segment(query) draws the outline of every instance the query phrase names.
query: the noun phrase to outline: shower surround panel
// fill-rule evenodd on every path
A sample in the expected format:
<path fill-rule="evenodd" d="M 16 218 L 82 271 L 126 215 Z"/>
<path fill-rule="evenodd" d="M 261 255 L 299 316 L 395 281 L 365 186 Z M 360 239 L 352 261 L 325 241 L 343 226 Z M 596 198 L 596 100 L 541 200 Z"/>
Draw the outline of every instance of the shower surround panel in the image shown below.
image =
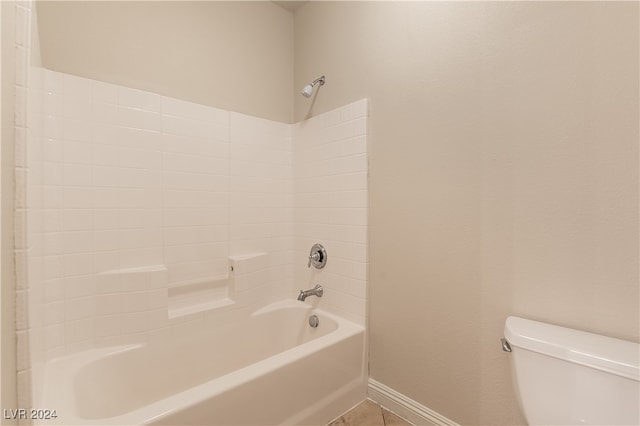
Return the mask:
<path fill-rule="evenodd" d="M 296 125 L 288 125 L 52 71 L 32 67 L 30 106 L 29 144 L 35 154 L 30 157 L 32 173 L 28 181 L 41 224 L 28 229 L 34 241 L 41 241 L 42 258 L 30 257 L 29 264 L 41 260 L 40 280 L 35 273 L 29 281 L 29 289 L 42 288 L 42 297 L 36 298 L 28 309 L 30 315 L 42 308 L 41 326 L 30 337 L 38 336 L 43 360 L 99 346 L 155 340 L 190 328 L 199 328 L 212 318 L 222 323 L 234 319 L 233 310 L 247 309 L 285 298 L 294 298 L 298 291 L 318 282 L 327 288 L 324 299 L 308 301 L 364 325 L 365 319 L 367 255 L 366 245 L 367 205 L 366 136 L 367 101 L 360 101 Z M 234 300 L 235 306 L 171 320 L 167 312 L 171 292 L 189 285 L 217 286 L 223 296 Z M 306 269 L 306 254 L 315 241 L 326 245 L 330 257 L 327 267 L 321 271 Z M 236 273 L 228 271 L 235 264 Z"/>
<path fill-rule="evenodd" d="M 294 220 L 295 250 L 294 265 L 296 282 L 308 289 L 319 283 L 325 288 L 322 303 L 329 310 L 360 324 L 366 324 L 366 307 L 368 268 L 368 169 L 367 140 L 368 100 L 362 100 L 294 125 Z M 307 257 L 311 246 L 317 242 L 323 243 L 328 253 L 327 267 L 321 269 L 307 268 Z"/>
<path fill-rule="evenodd" d="M 43 346 L 47 359 L 98 345 L 148 340 L 167 333 L 172 324 L 166 315 L 170 290 L 192 285 L 208 286 L 217 283 L 223 296 L 228 296 L 229 257 L 249 253 L 266 254 L 266 262 L 252 272 L 263 277 L 250 281 L 262 289 L 260 302 L 269 302 L 292 295 L 291 253 L 293 248 L 292 221 L 292 160 L 290 126 L 75 76 L 35 68 L 31 96 L 31 144 L 41 150 L 41 161 L 31 168 L 42 171 L 41 180 L 32 186 L 41 186 L 42 228 L 37 238 L 42 240 Z M 203 316 L 193 315 L 184 320 L 199 321 Z"/>

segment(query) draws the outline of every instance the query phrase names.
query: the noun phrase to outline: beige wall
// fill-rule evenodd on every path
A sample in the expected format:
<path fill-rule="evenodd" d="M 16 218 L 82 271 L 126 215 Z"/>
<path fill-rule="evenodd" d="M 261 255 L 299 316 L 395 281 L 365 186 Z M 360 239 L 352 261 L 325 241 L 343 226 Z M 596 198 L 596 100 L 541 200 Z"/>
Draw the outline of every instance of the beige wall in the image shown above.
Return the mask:
<path fill-rule="evenodd" d="M 638 3 L 594 3 L 312 2 L 299 8 L 295 17 L 295 89 L 323 73 L 328 79 L 313 102 L 296 95 L 294 99 L 296 120 L 365 97 L 371 98 L 370 199 L 370 376 L 462 424 L 522 424 L 510 382 L 507 354 L 501 351 L 499 341 L 506 316 L 511 314 L 639 341 L 638 236 Z"/>
<path fill-rule="evenodd" d="M 40 1 L 37 6 L 43 65 L 49 69 L 113 83 L 220 108 L 284 122 L 292 122 L 293 20 L 292 14 L 270 2 L 60 2 Z"/>
<path fill-rule="evenodd" d="M 147 90 L 208 105 L 287 122 L 307 116 L 324 112 L 366 96 L 371 99 L 370 192 L 370 324 L 372 377 L 456 421 L 467 424 L 522 423 L 509 381 L 508 356 L 498 347 L 505 316 L 513 314 L 639 341 L 638 242 L 638 3 L 570 3 L 310 2 L 295 12 L 295 48 L 291 15 L 271 3 L 134 3 L 39 3 L 43 64 L 52 69 Z M 311 101 L 296 94 L 304 84 L 324 73 L 328 81 Z"/>
<path fill-rule="evenodd" d="M 0 187 L 0 259 L 0 315 L 0 349 L 1 355 L 0 374 L 2 378 L 0 390 L 0 407 L 5 408 L 17 408 L 16 373 L 15 292 L 15 281 L 13 257 L 13 218 L 14 196 L 13 187 L 14 143 L 15 59 L 15 3 L 11 1 L 0 2 L 1 14 L 1 93 L 1 124 L 0 165 L 1 170 Z M 1 419 L 1 424 L 15 424 L 15 422 Z"/>

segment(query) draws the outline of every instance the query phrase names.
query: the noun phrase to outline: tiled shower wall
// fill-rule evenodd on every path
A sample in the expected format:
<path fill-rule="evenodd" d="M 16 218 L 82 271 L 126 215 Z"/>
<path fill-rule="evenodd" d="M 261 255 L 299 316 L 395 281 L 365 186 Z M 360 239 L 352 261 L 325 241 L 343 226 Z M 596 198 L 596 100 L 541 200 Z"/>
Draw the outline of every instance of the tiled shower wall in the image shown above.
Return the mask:
<path fill-rule="evenodd" d="M 22 407 L 31 407 L 33 393 L 37 394 L 41 388 L 43 365 L 45 361 L 44 348 L 44 288 L 42 284 L 43 259 L 42 230 L 42 185 L 43 173 L 41 165 L 42 150 L 38 143 L 34 143 L 32 128 L 35 122 L 30 110 L 29 95 L 35 77 L 29 64 L 33 54 L 31 46 L 31 23 L 35 16 L 35 9 L 31 1 L 15 2 L 15 111 L 14 122 L 15 200 L 14 259 L 16 284 L 17 374 L 18 405 Z"/>
<path fill-rule="evenodd" d="M 266 253 L 268 264 L 260 269 L 252 268 L 251 275 L 245 277 L 252 282 L 235 289 L 237 298 L 243 297 L 251 304 L 266 300 L 275 300 L 290 296 L 294 286 L 292 269 L 293 253 L 293 160 L 291 126 L 272 121 L 235 113 L 230 113 L 230 184 L 229 188 L 230 206 L 229 214 L 230 240 L 229 250 L 231 256 L 244 256 L 254 254 Z M 236 273 L 236 286 L 239 278 Z"/>
<path fill-rule="evenodd" d="M 367 263 L 367 166 L 366 139 L 367 101 L 361 101 L 293 126 L 208 107 L 114 85 L 42 69 L 33 69 L 31 143 L 41 149 L 41 183 L 44 307 L 44 349 L 49 357 L 112 341 L 116 336 L 145 339 L 144 332 L 164 326 L 169 289 L 191 283 L 226 280 L 230 256 L 266 253 L 269 259 L 259 283 L 263 286 L 255 303 L 286 297 L 321 280 L 328 289 L 324 302 L 328 308 L 364 324 Z M 323 271 L 305 269 L 308 250 L 315 241 L 326 245 L 331 261 Z M 297 272 L 291 268 L 295 243 Z"/>
<path fill-rule="evenodd" d="M 368 260 L 368 172 L 367 139 L 368 101 L 362 100 L 294 125 L 294 219 L 295 251 L 294 262 L 296 283 L 308 289 L 319 283 L 326 289 L 321 303 L 323 307 L 361 324 L 366 324 L 366 311 Z M 307 257 L 311 246 L 317 242 L 323 244 L 327 250 L 328 263 L 323 269 L 307 268 Z"/>
<path fill-rule="evenodd" d="M 366 101 L 361 101 L 293 126 L 26 65 L 29 59 L 27 38 L 22 49 L 23 76 L 17 79 L 20 108 L 16 108 L 16 246 L 19 383 L 21 406 L 28 407 L 38 391 L 42 364 L 53 357 L 98 346 L 161 339 L 238 319 L 258 306 L 285 298 L 294 298 L 299 290 L 321 283 L 327 288 L 322 299 L 310 298 L 308 302 L 363 324 L 366 318 L 367 222 Z M 215 309 L 188 312 L 179 317 L 171 316 L 172 291 L 212 285 L 222 288 L 228 302 Z M 322 272 L 305 268 L 310 246 L 322 242 L 329 254 L 329 262 Z M 19 4 L 24 22 L 30 21 L 30 3 Z"/>
<path fill-rule="evenodd" d="M 267 253 L 270 260 L 262 272 L 274 279 L 261 279 L 263 302 L 291 294 L 292 228 L 291 142 L 286 125 L 57 72 L 42 70 L 32 89 L 33 143 L 42 147 L 43 276 L 44 300 L 44 348 L 48 358 L 101 344 L 113 343 L 123 336 L 128 340 L 146 340 L 152 331 L 166 327 L 168 297 L 172 288 L 227 280 L 230 254 Z"/>

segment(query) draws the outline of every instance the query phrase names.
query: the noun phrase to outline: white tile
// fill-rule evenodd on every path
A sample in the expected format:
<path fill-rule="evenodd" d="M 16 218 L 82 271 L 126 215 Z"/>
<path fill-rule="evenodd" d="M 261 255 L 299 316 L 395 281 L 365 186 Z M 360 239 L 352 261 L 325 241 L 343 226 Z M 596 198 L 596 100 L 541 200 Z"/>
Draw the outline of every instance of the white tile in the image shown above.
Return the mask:
<path fill-rule="evenodd" d="M 92 338 L 93 334 L 93 318 L 85 318 L 77 321 L 65 322 L 64 326 L 65 340 L 65 346 L 70 344 L 87 340 Z"/>
<path fill-rule="evenodd" d="M 90 110 L 84 114 L 88 114 L 90 119 L 98 126 L 115 126 L 120 123 L 119 118 L 118 106 L 114 104 L 102 102 L 92 102 Z M 95 139 L 95 132 L 94 134 L 94 141 Z"/>
<path fill-rule="evenodd" d="M 131 313 L 125 313 L 121 315 L 122 322 L 121 331 L 123 334 L 136 333 L 143 332 L 149 329 L 151 325 L 150 316 L 147 312 L 135 312 Z"/>
<path fill-rule="evenodd" d="M 163 192 L 163 207 L 166 209 L 189 209 L 193 208 L 200 209 L 209 209 L 212 215 L 210 223 L 219 223 L 219 220 L 226 221 L 228 212 L 225 207 L 228 205 L 228 194 L 224 192 L 194 191 L 179 191 L 167 190 Z M 215 213 L 219 210 L 219 214 Z"/>
<path fill-rule="evenodd" d="M 95 273 L 99 273 L 103 271 L 119 268 L 120 264 L 120 253 L 116 250 L 112 250 L 110 251 L 97 251 L 93 253 L 94 271 Z"/>
<path fill-rule="evenodd" d="M 137 267 L 141 265 L 147 265 L 161 263 L 162 261 L 162 247 L 149 247 L 151 248 L 128 249 L 120 249 L 120 264 L 122 268 L 133 267 Z"/>
<path fill-rule="evenodd" d="M 160 95 L 155 94 L 148 92 L 118 86 L 118 104 L 125 107 L 144 110 L 159 113 L 161 112 L 161 99 Z"/>
<path fill-rule="evenodd" d="M 92 229 L 93 225 L 93 214 L 92 210 L 63 210 L 60 212 L 61 216 L 61 230 L 67 231 L 88 230 Z"/>
<path fill-rule="evenodd" d="M 92 128 L 90 123 L 79 119 L 63 118 L 59 120 L 62 124 L 62 134 L 67 141 L 86 142 L 90 142 L 92 137 Z M 65 155 L 65 161 L 86 162 L 89 160 L 71 160 L 72 157 L 68 157 Z M 68 155 L 73 155 L 74 151 L 70 151 Z M 59 136 L 52 135 L 50 136 L 59 138 Z M 67 154 L 66 149 L 65 154 Z"/>
<path fill-rule="evenodd" d="M 153 290 L 148 292 L 148 308 L 152 310 L 157 309 L 167 309 L 168 305 L 168 292 L 166 288 L 162 289 Z"/>
<path fill-rule="evenodd" d="M 94 102 L 98 103 L 102 103 L 117 104 L 118 100 L 118 86 L 116 85 L 94 80 L 92 83 L 92 98 Z"/>
<path fill-rule="evenodd" d="M 111 293 L 109 294 L 99 294 L 96 298 L 96 303 L 95 307 L 96 311 L 96 315 L 113 315 L 120 314 L 122 311 L 121 307 L 122 295 L 118 293 Z"/>
<path fill-rule="evenodd" d="M 53 280 L 48 280 L 43 283 L 45 295 L 45 303 L 49 303 L 64 300 L 65 294 L 64 283 L 64 279 L 51 279 Z"/>
<path fill-rule="evenodd" d="M 58 185 L 60 186 L 64 184 L 64 164 L 60 163 L 50 162 L 45 162 L 42 164 L 43 170 L 43 180 L 46 185 Z"/>
<path fill-rule="evenodd" d="M 43 136 L 46 138 L 61 140 L 64 139 L 64 125 L 63 120 L 59 117 L 51 115 L 45 115 L 43 118 Z"/>
<path fill-rule="evenodd" d="M 168 273 L 165 267 L 163 269 L 151 272 L 150 277 L 150 288 L 155 289 L 166 289 L 168 282 Z"/>
<path fill-rule="evenodd" d="M 203 121 L 163 115 L 162 120 L 162 131 L 165 133 L 176 135 L 186 136 L 195 138 L 224 140 L 225 132 L 226 128 L 222 128 L 214 123 L 209 121 Z"/>
<path fill-rule="evenodd" d="M 14 248 L 18 250 L 27 249 L 27 212 L 24 210 L 17 210 L 14 214 Z"/>
<path fill-rule="evenodd" d="M 119 225 L 120 229 L 133 228 L 145 228 L 147 229 L 152 228 L 155 230 L 159 231 L 162 224 L 162 210 L 140 209 L 119 209 L 118 213 L 119 217 Z"/>
<path fill-rule="evenodd" d="M 127 292 L 136 292 L 145 291 L 151 288 L 152 271 L 141 270 L 134 272 L 124 272 L 120 274 L 121 278 L 122 287 L 122 291 Z"/>
<path fill-rule="evenodd" d="M 14 192 L 14 200 L 16 209 L 23 209 L 27 208 L 27 169 L 14 169 L 14 177 L 15 181 Z"/>
<path fill-rule="evenodd" d="M 53 92 L 43 92 L 41 97 L 42 107 L 42 111 L 46 116 L 62 117 L 64 109 L 63 108 L 63 95 Z"/>
<path fill-rule="evenodd" d="M 62 233 L 45 233 L 41 235 L 44 251 L 48 255 L 59 255 L 63 253 L 62 244 Z"/>
<path fill-rule="evenodd" d="M 74 76 L 67 74 L 62 74 L 63 91 L 65 96 L 87 99 L 90 100 L 92 95 L 92 80 L 85 78 Z"/>
<path fill-rule="evenodd" d="M 165 342 L 171 339 L 171 327 L 164 327 L 158 328 L 158 324 L 154 324 L 154 328 L 147 332 L 148 340 L 150 343 L 159 342 Z M 166 316 L 166 312 L 164 315 Z"/>
<path fill-rule="evenodd" d="M 327 273 L 325 276 L 325 281 L 330 289 L 359 298 L 364 299 L 366 296 L 366 281 L 343 276 L 333 273 Z"/>
<path fill-rule="evenodd" d="M 155 150 L 159 150 L 161 146 L 161 133 L 147 129 L 121 127 L 117 129 L 117 139 L 119 146 L 132 149 Z"/>
<path fill-rule="evenodd" d="M 64 162 L 69 163 L 91 164 L 93 157 L 93 146 L 88 141 L 90 140 L 90 136 L 86 139 L 80 140 L 67 140 L 63 142 L 64 158 Z M 90 135 L 90 127 L 89 129 L 89 135 Z M 73 139 L 72 137 L 67 139 Z"/>
<path fill-rule="evenodd" d="M 47 303 L 44 308 L 45 308 L 45 316 L 44 320 L 47 325 L 59 324 L 63 324 L 65 320 L 65 301 L 57 301 L 55 302 Z"/>
<path fill-rule="evenodd" d="M 188 172 L 204 174 L 208 174 L 227 175 L 229 172 L 229 164 L 228 160 L 224 158 L 210 157 L 198 155 L 185 155 L 177 153 L 168 153 L 164 152 L 162 156 L 163 160 L 163 168 L 168 171 Z"/>
<path fill-rule="evenodd" d="M 94 340 L 93 336 L 93 332 L 91 330 L 89 337 L 78 341 L 65 342 L 64 350 L 67 355 L 89 350 L 95 348 Z"/>
<path fill-rule="evenodd" d="M 61 249 L 63 254 L 83 253 L 92 251 L 94 247 L 92 231 L 69 231 L 62 233 Z"/>
<path fill-rule="evenodd" d="M 368 117 L 369 113 L 369 104 L 368 99 L 362 99 L 364 100 L 357 101 L 352 104 L 351 105 L 353 110 L 354 118 L 367 117 Z"/>
<path fill-rule="evenodd" d="M 162 186 L 164 190 L 191 190 L 200 191 L 223 192 L 227 192 L 229 181 L 227 176 L 218 175 L 214 176 L 210 175 L 204 175 L 200 173 L 192 173 L 188 171 L 177 171 L 163 170 L 162 175 Z"/>
<path fill-rule="evenodd" d="M 49 350 L 63 346 L 64 346 L 64 324 L 60 323 L 46 326 L 44 331 L 45 337 L 45 349 Z"/>
<path fill-rule="evenodd" d="M 123 188 L 137 188 L 160 189 L 162 182 L 160 168 L 159 166 L 152 169 L 146 168 L 121 168 L 118 173 L 119 186 Z M 146 160 L 150 162 L 154 160 L 148 159 Z"/>
<path fill-rule="evenodd" d="M 110 166 L 114 167 L 119 165 L 120 161 L 120 150 L 115 144 L 111 145 L 101 144 L 96 144 L 92 146 L 93 153 L 92 154 L 92 164 L 100 166 Z"/>
<path fill-rule="evenodd" d="M 61 278 L 64 275 L 63 270 L 64 272 L 62 256 L 45 256 L 43 259 L 43 267 L 44 279 L 48 280 L 49 279 Z"/>
<path fill-rule="evenodd" d="M 28 96 L 26 88 L 16 86 L 15 91 L 15 95 L 14 118 L 16 126 L 23 127 L 27 127 L 27 102 Z"/>
<path fill-rule="evenodd" d="M 110 209 L 117 209 L 120 205 L 120 189 L 106 187 L 104 188 L 96 187 L 92 189 L 91 194 L 93 198 L 93 207 L 96 212 L 94 218 L 96 229 L 102 229 L 97 226 L 101 223 L 99 220 L 104 219 L 104 215 L 98 216 L 98 212 Z"/>
<path fill-rule="evenodd" d="M 121 132 L 122 128 L 120 128 L 112 124 L 104 123 L 94 123 L 92 126 L 92 137 L 91 141 L 94 143 L 99 144 L 110 146 L 118 146 L 121 140 Z M 93 163 L 96 164 L 101 164 L 99 163 Z"/>
<path fill-rule="evenodd" d="M 27 262 L 28 258 L 27 253 L 24 251 L 15 250 L 14 254 L 15 258 L 16 280 L 16 289 L 26 289 L 28 285 L 28 280 L 29 276 L 28 271 L 28 266 Z"/>
<path fill-rule="evenodd" d="M 42 217 L 43 222 L 42 231 L 45 232 L 54 232 L 62 230 L 62 216 L 60 210 L 52 209 L 44 209 Z"/>
<path fill-rule="evenodd" d="M 15 17 L 15 41 L 16 45 L 23 47 L 28 46 L 29 36 L 30 10 L 24 7 L 20 6 L 16 6 L 15 9 L 16 14 Z"/>
<path fill-rule="evenodd" d="M 118 235 L 119 249 L 127 249 L 144 248 L 148 246 L 144 243 L 145 231 L 141 229 L 132 228 L 130 229 L 124 229 L 118 231 Z"/>
<path fill-rule="evenodd" d="M 151 131 L 160 131 L 162 127 L 161 115 L 159 113 L 137 109 L 119 106 L 118 111 L 118 123 L 120 126 L 137 129 Z"/>
<path fill-rule="evenodd" d="M 60 186 L 53 186 L 47 185 L 43 187 L 42 195 L 43 193 L 43 204 L 46 211 L 44 215 L 43 229 L 44 231 L 55 230 L 60 230 L 59 216 L 52 216 L 55 215 L 55 210 L 63 208 L 63 188 Z M 55 229 L 49 227 L 55 225 L 59 228 Z M 50 217 L 47 215 L 53 215 Z"/>
<path fill-rule="evenodd" d="M 86 122 L 92 119 L 92 103 L 89 97 L 85 98 L 81 98 L 68 96 L 64 96 L 62 100 L 62 112 L 64 117 L 74 120 L 81 120 Z"/>
<path fill-rule="evenodd" d="M 30 392 L 32 380 L 32 373 L 31 368 L 27 370 L 19 371 L 17 373 L 17 407 L 30 407 L 34 404 L 32 404 L 31 392 Z"/>
<path fill-rule="evenodd" d="M 119 176 L 120 170 L 118 167 L 110 166 L 93 166 L 91 170 L 91 178 L 90 183 L 95 187 L 108 187 L 115 188 L 120 185 L 120 180 Z"/>
<path fill-rule="evenodd" d="M 107 315 L 105 316 L 97 316 L 94 321 L 94 332 L 96 337 L 108 337 L 117 336 L 120 334 L 121 326 L 121 317 L 118 315 Z"/>
<path fill-rule="evenodd" d="M 28 306 L 29 296 L 27 291 L 20 290 L 16 292 L 16 330 L 26 330 L 29 326 L 29 313 Z"/>
<path fill-rule="evenodd" d="M 67 186 L 90 186 L 92 179 L 92 173 L 91 166 L 87 165 L 77 164 L 64 164 L 63 173 L 63 184 Z"/>
<path fill-rule="evenodd" d="M 49 162 L 62 162 L 64 158 L 63 156 L 64 152 L 64 143 L 61 141 L 53 139 L 44 139 L 42 147 L 43 147 L 43 160 Z"/>
<path fill-rule="evenodd" d="M 119 211 L 114 209 L 93 209 L 93 228 L 96 230 L 113 230 L 117 229 L 120 225 L 119 218 Z M 114 203 L 117 205 L 117 196 Z"/>
<path fill-rule="evenodd" d="M 62 207 L 69 209 L 87 209 L 92 208 L 93 204 L 92 198 L 93 196 L 93 192 L 90 188 L 80 187 L 63 187 L 61 193 L 62 191 Z"/>
<path fill-rule="evenodd" d="M 211 229 L 201 229 L 203 238 L 198 239 L 199 242 L 212 241 L 219 241 L 228 235 L 226 228 L 229 222 L 228 218 L 229 212 L 227 208 L 205 208 L 207 207 L 193 208 L 198 206 L 181 207 L 180 200 L 188 200 L 184 197 L 180 198 L 174 194 L 175 198 L 171 200 L 165 199 L 165 209 L 163 212 L 163 224 L 167 227 L 179 227 L 196 226 L 200 227 L 220 225 L 225 226 L 225 229 L 217 229 L 214 231 Z M 175 230 L 178 232 L 190 232 L 184 228 L 183 230 Z M 219 237 L 209 237 L 209 235 L 215 235 L 219 232 Z M 187 238 L 184 242 L 195 242 Z M 180 244 L 180 242 L 175 243 Z"/>
<path fill-rule="evenodd" d="M 118 197 L 119 207 L 125 209 L 160 209 L 162 202 L 162 192 L 158 189 L 137 189 L 123 188 L 118 191 Z"/>
<path fill-rule="evenodd" d="M 27 369 L 31 367 L 30 356 L 29 333 L 26 331 L 18 331 L 16 334 L 16 367 L 18 371 L 22 371 Z"/>
<path fill-rule="evenodd" d="M 63 75 L 65 74 L 45 69 L 44 68 L 43 79 L 43 85 L 45 90 L 49 93 L 55 93 L 61 95 L 63 92 Z"/>
<path fill-rule="evenodd" d="M 233 290 L 237 292 L 241 292 L 245 291 L 249 289 L 249 277 L 247 274 L 243 274 L 235 270 L 235 265 L 234 270 L 230 278 L 230 283 L 233 287 Z"/>
<path fill-rule="evenodd" d="M 145 291 L 140 292 L 129 292 L 125 294 L 121 295 L 120 305 L 121 307 L 121 312 L 125 313 L 129 313 L 140 312 L 147 310 L 149 306 L 149 294 Z"/>
<path fill-rule="evenodd" d="M 203 261 L 214 258 L 221 258 L 226 259 L 228 255 L 228 246 L 224 243 L 211 243 L 207 244 L 198 244 L 178 246 L 169 246 L 164 248 L 165 261 L 167 264 L 180 263 L 194 261 Z"/>
<path fill-rule="evenodd" d="M 93 273 L 93 258 L 91 253 L 83 253 L 79 254 L 62 255 L 64 277 L 69 277 L 79 275 L 85 275 Z"/>
<path fill-rule="evenodd" d="M 45 69 L 41 67 L 35 66 L 32 64 L 29 77 L 28 87 L 41 92 L 45 92 L 44 81 L 44 75 Z"/>
<path fill-rule="evenodd" d="M 163 133 L 161 137 L 162 150 L 166 152 L 171 152 L 181 154 L 187 154 L 199 156 L 202 155 L 210 157 L 215 155 L 214 148 L 216 144 L 228 147 L 228 143 L 224 142 L 212 142 L 205 140 L 180 135 L 176 135 Z"/>
<path fill-rule="evenodd" d="M 69 299 L 92 296 L 96 294 L 96 279 L 94 275 L 83 275 L 81 276 L 73 276 L 65 277 L 64 281 L 65 289 L 65 298 Z"/>
<path fill-rule="evenodd" d="M 27 87 L 28 77 L 28 70 L 27 65 L 29 60 L 28 57 L 29 50 L 24 48 L 20 46 L 16 46 L 15 53 L 15 82 L 17 86 Z"/>
<path fill-rule="evenodd" d="M 161 155 L 159 151 L 141 150 L 136 149 L 120 148 L 119 155 L 119 165 L 123 167 L 160 170 L 161 166 Z"/>
<path fill-rule="evenodd" d="M 48 360 L 58 358 L 65 355 L 65 347 L 57 347 L 57 348 L 46 350 L 45 354 L 45 358 Z"/>

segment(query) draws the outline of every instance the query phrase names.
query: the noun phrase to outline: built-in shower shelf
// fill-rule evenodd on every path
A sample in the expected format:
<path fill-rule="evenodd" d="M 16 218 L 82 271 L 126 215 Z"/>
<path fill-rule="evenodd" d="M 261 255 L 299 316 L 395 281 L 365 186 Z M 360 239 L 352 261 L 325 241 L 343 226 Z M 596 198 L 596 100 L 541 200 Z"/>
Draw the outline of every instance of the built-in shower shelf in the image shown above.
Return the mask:
<path fill-rule="evenodd" d="M 197 281 L 185 282 L 174 285 L 169 288 L 169 294 L 168 315 L 170 319 L 190 315 L 209 310 L 217 309 L 235 304 L 228 294 L 228 278 L 226 277 L 214 277 Z"/>

